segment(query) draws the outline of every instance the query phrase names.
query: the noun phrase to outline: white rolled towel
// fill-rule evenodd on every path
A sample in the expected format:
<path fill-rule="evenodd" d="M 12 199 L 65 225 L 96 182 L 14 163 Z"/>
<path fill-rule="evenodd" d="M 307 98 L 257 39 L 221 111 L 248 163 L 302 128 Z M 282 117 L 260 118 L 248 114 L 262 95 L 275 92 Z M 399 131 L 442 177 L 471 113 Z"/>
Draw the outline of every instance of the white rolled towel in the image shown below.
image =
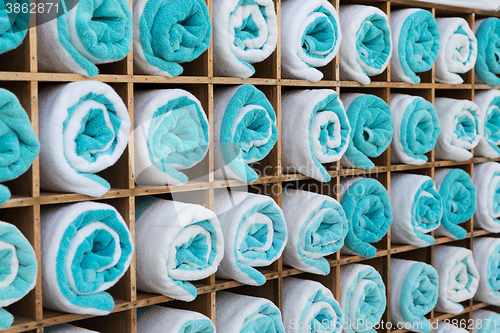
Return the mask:
<path fill-rule="evenodd" d="M 193 311 L 165 307 L 163 306 L 155 305 L 137 309 L 137 333 L 169 332 L 176 333 L 215 333 L 215 327 L 211 320 L 203 314 Z"/>
<path fill-rule="evenodd" d="M 243 78 L 248 78 L 256 72 L 251 64 L 261 62 L 270 56 L 276 48 L 278 36 L 278 28 L 274 2 L 270 0 L 237 1 L 231 0 L 213 0 L 212 5 L 214 76 L 231 76 Z"/>
<path fill-rule="evenodd" d="M 78 327 L 73 325 L 67 324 L 60 324 L 58 325 L 46 327 L 44 329 L 44 333 L 98 333 L 98 332 Z"/>
<path fill-rule="evenodd" d="M 223 256 L 224 248 L 223 236 L 219 221 L 215 213 L 204 207 L 199 205 L 160 199 L 153 197 L 137 197 L 136 202 L 136 227 L 137 289 L 141 291 L 160 294 L 183 301 L 193 301 L 197 295 L 197 288 L 189 282 L 203 279 L 215 273 Z"/>
<path fill-rule="evenodd" d="M 477 53 L 477 40 L 468 23 L 465 19 L 458 17 L 436 18 L 440 33 L 440 49 L 435 64 L 435 78 L 437 82 L 451 84 L 460 84 L 464 81 L 459 74 L 465 73 L 472 69 L 476 63 Z"/>
<path fill-rule="evenodd" d="M 322 164 L 334 162 L 340 160 L 349 146 L 351 129 L 342 102 L 335 91 L 330 89 L 318 89 L 316 90 L 302 90 L 290 92 L 283 95 L 282 100 L 282 166 L 285 173 L 297 172 L 322 182 L 329 182 L 332 178 Z"/>
<path fill-rule="evenodd" d="M 439 297 L 436 305 L 435 310 L 440 312 L 456 314 L 461 313 L 465 308 L 459 303 L 473 298 L 478 289 L 480 274 L 476 267 L 473 252 L 466 248 L 444 245 L 435 246 L 434 261 L 434 265 L 439 275 Z"/>
<path fill-rule="evenodd" d="M 473 311 L 473 316 L 474 326 L 472 332 L 476 333 L 482 332 L 489 333 L 497 332 L 500 325 L 500 315 L 499 313 L 484 309 L 481 309 Z"/>
<path fill-rule="evenodd" d="M 474 151 L 474 155 L 492 158 L 496 158 L 500 157 L 500 90 L 493 89 L 479 92 L 476 92 L 474 100 L 479 108 L 479 117 L 481 120 L 479 128 L 480 141 Z"/>
<path fill-rule="evenodd" d="M 340 76 L 341 80 L 353 80 L 365 85 L 371 82 L 370 76 L 381 74 L 387 67 L 392 54 L 392 47 L 391 32 L 387 15 L 377 7 L 358 5 L 346 5 L 340 7 L 340 17 L 341 29 L 343 33 L 343 40 L 341 45 L 339 54 L 340 58 Z"/>
<path fill-rule="evenodd" d="M 315 68 L 324 66 L 331 62 L 338 52 L 342 39 L 342 34 L 338 15 L 336 10 L 330 2 L 326 0 L 311 0 L 307 1 L 299 0 L 284 0 L 281 5 L 281 28 L 282 38 L 281 42 L 282 72 L 282 78 L 299 79 L 305 79 L 313 82 L 317 82 L 323 78 L 323 73 Z"/>
<path fill-rule="evenodd" d="M 436 321 L 433 326 L 434 328 L 433 332 L 438 333 L 465 333 L 469 332 L 467 329 L 458 327 L 458 326 L 451 324 L 452 323 L 447 321 L 442 320 Z"/>
<path fill-rule="evenodd" d="M 480 141 L 479 129 L 481 125 L 479 116 L 480 112 L 478 106 L 474 103 L 468 100 L 460 100 L 448 98 L 436 98 L 434 104 L 438 115 L 441 128 L 441 133 L 439 134 L 435 149 L 435 155 L 437 159 L 460 161 L 465 161 L 470 159 L 474 155 L 469 151 L 475 148 Z"/>
<path fill-rule="evenodd" d="M 500 164 L 495 162 L 486 162 L 488 163 L 477 164 L 474 166 L 473 177 L 473 182 L 476 189 L 476 209 L 473 218 L 474 227 L 496 233 L 500 233 L 500 195 Z"/>
<path fill-rule="evenodd" d="M 263 285 L 266 281 L 265 276 L 253 267 L 260 267 L 269 266 L 281 256 L 287 242 L 287 229 L 282 210 L 271 197 L 240 191 L 222 192 L 215 197 L 215 211 L 219 219 L 224 237 L 224 255 L 217 271 L 216 276 L 221 278 L 230 279 L 249 285 Z"/>
<path fill-rule="evenodd" d="M 71 192 L 97 197 L 102 196 L 110 190 L 110 183 L 95 174 L 113 165 L 121 156 L 127 145 L 131 123 L 127 108 L 122 100 L 112 87 L 104 83 L 95 81 L 78 81 L 65 84 L 50 85 L 40 90 L 39 95 L 39 134 L 41 147 L 40 154 L 40 188 L 46 191 Z"/>
<path fill-rule="evenodd" d="M 283 279 L 283 321 L 286 333 L 316 332 L 333 333 L 341 333 L 344 321 L 344 317 L 339 305 L 332 292 L 320 283 L 315 281 L 288 277 Z"/>
<path fill-rule="evenodd" d="M 473 249 L 474 257 L 480 276 L 479 286 L 476 294 L 474 300 L 479 302 L 483 302 L 500 307 L 500 264 L 500 238 L 484 237 L 474 239 L 473 244 Z"/>

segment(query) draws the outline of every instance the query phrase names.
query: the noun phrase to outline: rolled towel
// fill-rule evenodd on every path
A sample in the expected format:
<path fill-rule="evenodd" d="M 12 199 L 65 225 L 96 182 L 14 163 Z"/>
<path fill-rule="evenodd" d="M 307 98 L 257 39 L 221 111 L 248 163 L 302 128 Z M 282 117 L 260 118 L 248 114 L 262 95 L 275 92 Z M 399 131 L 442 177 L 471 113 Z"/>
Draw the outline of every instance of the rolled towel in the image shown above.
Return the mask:
<path fill-rule="evenodd" d="M 438 312 L 457 314 L 463 311 L 464 307 L 459 303 L 474 297 L 478 288 L 480 274 L 475 264 L 475 258 L 470 250 L 465 248 L 445 245 L 440 245 L 435 247 L 434 258 L 434 265 L 439 275 L 439 297 L 435 309 Z"/>
<path fill-rule="evenodd" d="M 182 74 L 183 68 L 181 64 L 194 60 L 207 50 L 210 44 L 212 28 L 206 2 L 202 0 L 181 0 L 167 1 L 137 0 L 133 2 L 134 16 L 133 44 L 134 50 L 134 73 L 139 74 L 148 74 L 172 77 Z"/>
<path fill-rule="evenodd" d="M 39 97 L 39 131 L 41 147 L 40 154 L 40 186 L 42 190 L 61 192 L 73 192 L 96 197 L 100 197 L 110 190 L 110 183 L 95 174 L 114 164 L 120 157 L 127 146 L 131 122 L 127 109 L 119 95 L 107 84 L 95 81 L 79 81 L 66 84 L 52 85 L 40 90 Z"/>
<path fill-rule="evenodd" d="M 391 272 L 391 290 L 390 295 L 391 319 L 393 323 L 405 323 L 405 330 L 409 326 L 409 331 L 430 333 L 432 329 L 431 324 L 425 316 L 434 308 L 438 299 L 439 291 L 439 279 L 438 272 L 432 266 L 422 262 L 390 258 Z"/>
<path fill-rule="evenodd" d="M 318 282 L 288 277 L 283 280 L 283 321 L 286 333 L 313 332 L 336 333 L 340 333 L 344 322 L 344 316 L 338 302 L 335 299 L 331 291 Z"/>
<path fill-rule="evenodd" d="M 269 266 L 281 256 L 287 242 L 287 228 L 281 209 L 272 198 L 268 196 L 236 191 L 220 193 L 215 199 L 215 212 L 219 219 L 224 237 L 224 256 L 219 266 L 216 276 L 221 278 L 232 279 L 244 284 L 257 286 L 262 285 L 266 282 L 265 276 L 253 267 L 260 267 Z"/>
<path fill-rule="evenodd" d="M 473 250 L 474 257 L 480 277 L 476 295 L 475 295 L 474 300 L 478 302 L 485 302 L 492 305 L 500 306 L 500 238 L 484 237 L 475 238 L 473 242 Z"/>
<path fill-rule="evenodd" d="M 480 141 L 474 151 L 474 155 L 478 156 L 482 156 L 490 158 L 496 158 L 500 157 L 500 90 L 489 90 L 480 92 L 476 91 L 474 99 L 479 108 L 479 114 L 480 122 L 479 131 Z"/>
<path fill-rule="evenodd" d="M 494 86 L 500 85 L 500 77 L 496 76 L 500 73 L 500 60 L 496 58 L 499 51 L 498 40 L 500 36 L 500 19 L 493 17 L 488 18 L 475 21 L 475 27 L 477 42 L 477 59 L 475 69 L 476 78 L 478 79 L 479 83 L 485 83 Z"/>
<path fill-rule="evenodd" d="M 332 254 L 341 249 L 348 231 L 348 222 L 342 206 L 334 199 L 328 196 L 300 190 L 286 190 L 282 196 L 282 205 L 289 236 L 289 240 L 283 253 L 283 263 L 306 272 L 323 275 L 330 273 L 330 266 L 325 256 Z"/>
<path fill-rule="evenodd" d="M 226 179 L 235 179 L 250 183 L 257 179 L 258 175 L 248 164 L 259 161 L 266 157 L 277 142 L 278 130 L 276 123 L 276 115 L 272 106 L 262 91 L 249 84 L 239 86 L 216 89 L 214 93 L 214 122 L 215 158 L 215 177 Z"/>
<path fill-rule="evenodd" d="M 179 170 L 188 169 L 199 163 L 207 155 L 210 139 L 210 130 L 206 115 L 198 99 L 188 92 L 180 89 L 166 89 L 162 90 L 137 91 L 134 96 L 135 110 L 134 114 L 135 166 L 135 180 L 138 185 L 183 185 L 188 181 L 188 177 Z"/>
<path fill-rule="evenodd" d="M 500 10 L 500 0 L 416 0 L 419 1 L 428 2 L 432 3 L 463 7 L 468 8 L 473 8 L 487 10 L 493 10 L 497 11 Z"/>
<path fill-rule="evenodd" d="M 36 257 L 33 247 L 21 232 L 14 225 L 0 221 L 0 249 L 2 273 L 0 284 L 0 330 L 7 330 L 12 324 L 15 317 L 3 308 L 18 301 L 30 292 L 35 286 L 37 278 L 38 263 Z"/>
<path fill-rule="evenodd" d="M 391 230 L 391 242 L 398 244 L 407 244 L 421 247 L 425 247 L 435 243 L 435 238 L 428 234 L 439 227 L 443 211 L 442 199 L 436 188 L 433 179 L 425 175 L 393 173 L 391 176 L 391 195 L 390 195 L 392 210 L 392 214 L 394 218 Z"/>
<path fill-rule="evenodd" d="M 369 170 L 374 168 L 375 164 L 371 161 L 369 157 L 375 158 L 381 155 L 387 148 L 390 144 L 393 137 L 393 122 L 390 108 L 385 101 L 375 95 L 355 93 L 348 93 L 341 96 L 351 129 L 349 146 L 341 159 L 342 166 L 359 168 Z"/>
<path fill-rule="evenodd" d="M 428 160 L 427 156 L 423 155 L 434 149 L 441 129 L 438 116 L 436 110 L 433 105 L 422 97 L 399 94 L 391 94 L 391 99 L 390 103 L 394 126 L 394 135 L 391 144 L 391 162 L 418 165 L 425 164 Z"/>
<path fill-rule="evenodd" d="M 460 161 L 466 161 L 473 157 L 473 154 L 469 151 L 477 146 L 482 137 L 479 134 L 480 121 L 479 117 L 480 113 L 479 108 L 476 104 L 468 100 L 460 100 L 448 98 L 436 98 L 434 103 L 439 119 L 441 130 L 435 148 L 435 155 L 437 159 Z"/>
<path fill-rule="evenodd" d="M 451 322 L 442 320 L 442 321 L 439 320 L 435 322 L 433 332 L 436 333 L 466 333 L 470 331 L 466 329 L 458 327 L 458 326 L 451 324 Z M 421 0 L 416 0 L 419 1 L 423 1 Z"/>
<path fill-rule="evenodd" d="M 25 9 L 30 9 L 30 1 L 26 0 L 21 0 L 17 1 L 8 1 L 2 2 L 0 6 L 2 14 L 0 16 L 0 55 L 16 48 L 21 44 L 25 37 L 30 25 L 30 11 Z"/>
<path fill-rule="evenodd" d="M 345 5 L 340 7 L 340 17 L 341 29 L 344 37 L 341 45 L 339 54 L 340 60 L 340 76 L 341 80 L 353 80 L 365 85 L 371 82 L 370 76 L 381 74 L 387 67 L 392 54 L 391 30 L 388 22 L 388 18 L 386 14 L 376 7 L 360 5 Z"/>
<path fill-rule="evenodd" d="M 100 333 L 98 332 L 89 330 L 75 326 L 68 324 L 60 324 L 58 325 L 46 327 L 44 329 L 44 333 Z"/>
<path fill-rule="evenodd" d="M 119 61 L 126 57 L 131 48 L 133 31 L 133 23 L 130 5 L 127 0 L 104 0 L 95 5 L 84 1 L 75 2 L 74 6 L 67 13 L 65 7 L 62 15 L 56 10 L 37 11 L 37 22 L 45 22 L 37 26 L 38 70 L 48 72 L 76 73 L 89 77 L 97 75 L 99 70 L 96 65 Z"/>
<path fill-rule="evenodd" d="M 168 328 L 168 332 L 177 333 L 215 333 L 215 326 L 209 318 L 202 314 L 197 312 L 154 305 L 137 309 L 137 333 L 165 332 L 165 328 Z"/>
<path fill-rule="evenodd" d="M 341 179 L 340 188 L 340 202 L 345 212 L 348 222 L 348 232 L 345 241 L 345 245 L 342 251 L 343 253 L 359 255 L 370 258 L 375 256 L 377 249 L 370 243 L 375 243 L 381 240 L 387 232 L 393 220 L 392 210 L 389 196 L 387 191 L 381 183 L 374 179 L 360 177 Z"/>
<path fill-rule="evenodd" d="M 500 163 L 488 162 L 486 163 L 478 164 L 474 165 L 473 178 L 473 182 L 476 189 L 476 208 L 473 221 L 475 228 L 483 229 L 493 233 L 500 233 L 500 227 Z"/>
<path fill-rule="evenodd" d="M 332 179 L 322 164 L 338 161 L 349 147 L 351 129 L 341 101 L 335 91 L 330 89 L 318 89 L 316 90 L 300 90 L 287 93 L 282 96 L 282 167 L 286 173 L 297 172 L 322 182 L 327 182 Z"/>
<path fill-rule="evenodd" d="M 251 64 L 261 62 L 270 56 L 276 48 L 278 36 L 278 25 L 274 2 L 270 0 L 252 0 L 244 1 L 222 0 L 213 0 L 212 5 L 214 42 L 213 49 L 214 76 L 231 76 L 243 78 L 248 78 L 256 72 Z"/>
<path fill-rule="evenodd" d="M 473 321 L 475 324 L 473 328 L 473 333 L 490 333 L 497 332 L 500 325 L 500 314 L 496 312 L 490 311 L 485 309 L 473 310 Z"/>
<path fill-rule="evenodd" d="M 340 306 L 344 314 L 345 322 L 343 329 L 344 333 L 359 333 L 363 332 L 372 333 L 376 333 L 374 326 L 379 323 L 387 305 L 386 294 L 386 289 L 381 276 L 372 266 L 361 264 L 348 264 L 340 267 Z"/>
<path fill-rule="evenodd" d="M 416 8 L 391 11 L 391 19 L 392 43 L 393 45 L 391 63 L 391 80 L 406 82 L 412 84 L 417 84 L 421 82 L 420 78 L 416 73 L 430 71 L 437 58 L 440 46 L 440 34 L 436 20 L 430 11 Z"/>
<path fill-rule="evenodd" d="M 456 239 L 464 239 L 468 231 L 458 225 L 472 218 L 476 208 L 476 190 L 469 174 L 461 169 L 453 169 L 446 168 L 442 169 L 436 169 L 434 179 L 436 187 L 442 199 L 443 207 L 443 213 L 440 225 L 434 235 L 450 237 Z"/>
<path fill-rule="evenodd" d="M 238 333 L 255 332 L 278 333 L 285 333 L 280 310 L 277 306 L 267 299 L 225 292 L 220 292 L 217 296 L 216 316 L 217 328 L 217 333 Z"/>
<path fill-rule="evenodd" d="M 38 139 L 31 125 L 30 120 L 21 105 L 18 99 L 14 94 L 7 90 L 0 88 L 0 178 L 0 182 L 8 181 L 16 178 L 26 172 L 38 155 L 40 148 Z M 11 194 L 9 190 L 6 186 L 0 184 L 0 206 L 10 198 Z"/>
<path fill-rule="evenodd" d="M 176 299 L 186 301 L 193 301 L 197 295 L 197 288 L 189 282 L 203 279 L 215 273 L 224 253 L 224 243 L 223 236 L 219 221 L 214 212 L 202 206 L 198 205 L 159 199 L 154 197 L 136 197 L 136 231 L 137 289 L 144 292 L 157 293 Z"/>
<path fill-rule="evenodd" d="M 464 82 L 460 74 L 466 73 L 474 67 L 478 53 L 478 44 L 473 32 L 470 28 L 468 23 L 465 19 L 458 17 L 440 18 L 436 19 L 440 34 L 440 49 L 435 64 L 435 80 L 440 83 L 455 84 L 460 84 Z"/>
<path fill-rule="evenodd" d="M 282 39 L 281 43 L 282 77 L 293 79 L 305 79 L 313 82 L 317 82 L 323 78 L 323 73 L 315 68 L 324 66 L 331 62 L 337 54 L 342 40 L 342 33 L 340 29 L 339 17 L 336 10 L 329 1 L 325 0 L 301 1 L 303 0 L 287 0 L 282 2 L 281 9 L 281 23 Z"/>
<path fill-rule="evenodd" d="M 133 239 L 123 219 L 115 208 L 107 204 L 92 202 L 83 202 L 51 207 L 42 207 L 41 214 L 42 276 L 43 306 L 48 309 L 66 312 L 89 315 L 108 315 L 115 306 L 112 296 L 104 291 L 115 285 L 128 269 L 134 250 Z"/>

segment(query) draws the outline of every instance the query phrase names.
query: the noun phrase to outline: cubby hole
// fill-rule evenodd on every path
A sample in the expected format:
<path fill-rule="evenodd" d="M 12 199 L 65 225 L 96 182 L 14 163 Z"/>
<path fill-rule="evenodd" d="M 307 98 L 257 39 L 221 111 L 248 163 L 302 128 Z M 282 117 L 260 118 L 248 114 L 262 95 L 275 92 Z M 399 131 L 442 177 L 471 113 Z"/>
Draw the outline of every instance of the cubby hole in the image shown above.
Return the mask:
<path fill-rule="evenodd" d="M 31 70 L 30 61 L 31 63 L 30 54 L 30 33 L 28 30 L 21 44 L 16 48 L 0 55 L 0 71 L 11 72 L 30 72 Z"/>

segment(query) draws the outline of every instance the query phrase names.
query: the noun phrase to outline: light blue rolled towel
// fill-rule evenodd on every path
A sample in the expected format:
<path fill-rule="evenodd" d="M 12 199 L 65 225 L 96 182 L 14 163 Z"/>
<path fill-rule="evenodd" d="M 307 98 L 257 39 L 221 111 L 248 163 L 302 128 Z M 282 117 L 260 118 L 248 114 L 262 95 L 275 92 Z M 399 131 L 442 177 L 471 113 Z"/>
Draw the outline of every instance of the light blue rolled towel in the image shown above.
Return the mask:
<path fill-rule="evenodd" d="M 30 15 L 29 11 L 30 7 L 30 0 L 5 0 L 0 3 L 0 55 L 16 48 L 21 44 L 25 37 L 30 23 Z M 19 9 L 16 14 L 16 8 Z"/>
<path fill-rule="evenodd" d="M 34 288 L 36 283 L 38 264 L 33 247 L 25 237 L 14 225 L 0 221 L 0 264 L 2 268 L 0 278 L 0 330 L 6 330 L 13 324 L 14 317 L 3 308 L 18 301 Z"/>
<path fill-rule="evenodd" d="M 198 312 L 166 307 L 157 305 L 153 305 L 137 309 L 137 333 L 169 332 L 174 333 L 215 333 L 215 326 L 209 318 Z M 164 330 L 168 327 L 168 331 Z"/>
<path fill-rule="evenodd" d="M 500 306 L 500 239 L 495 237 L 479 237 L 473 239 L 473 256 L 479 272 L 479 284 L 477 288 L 477 292 L 474 296 L 474 300 L 477 302 L 484 302 L 496 306 Z"/>
<path fill-rule="evenodd" d="M 53 326 L 45 327 L 44 329 L 44 333 L 100 333 L 98 332 L 89 330 L 65 323 L 66 324 L 61 324 Z"/>
<path fill-rule="evenodd" d="M 278 138 L 278 129 L 276 123 L 276 114 L 271 104 L 263 92 L 252 85 L 246 84 L 227 88 L 221 88 L 214 90 L 214 108 L 215 174 L 216 178 L 229 179 L 237 179 L 247 183 L 255 181 L 259 176 L 248 164 L 262 160 L 270 153 Z"/>
<path fill-rule="evenodd" d="M 499 158 L 500 156 L 500 90 L 496 89 L 490 89 L 492 90 L 478 91 L 475 92 L 474 101 L 479 108 L 479 115 L 480 121 L 478 130 L 478 133 L 481 138 L 479 144 L 474 149 L 474 156 L 481 156 L 491 158 Z"/>
<path fill-rule="evenodd" d="M 182 74 L 183 68 L 181 64 L 194 60 L 207 50 L 210 44 L 212 30 L 210 17 L 205 0 L 138 0 L 133 2 L 134 16 L 134 72 L 138 74 L 149 74 L 173 77 Z"/>
<path fill-rule="evenodd" d="M 374 95 L 357 93 L 349 93 L 340 95 L 344 105 L 351 129 L 351 139 L 348 147 L 344 155 L 341 159 L 342 166 L 359 168 L 368 170 L 373 169 L 376 165 L 369 159 L 380 156 L 387 148 L 391 143 L 393 136 L 393 122 L 390 107 L 384 100 Z"/>
<path fill-rule="evenodd" d="M 443 206 L 443 214 L 439 228 L 435 230 L 435 235 L 440 236 L 445 236 L 457 239 L 462 239 L 466 237 L 467 232 L 460 224 L 470 219 L 474 214 L 476 207 L 476 190 L 469 174 L 461 169 L 454 169 L 445 168 L 441 169 L 436 169 L 434 180 L 437 188 L 442 198 Z"/>
<path fill-rule="evenodd" d="M 417 332 L 430 333 L 432 329 L 431 324 L 425 316 L 434 308 L 437 302 L 439 294 L 439 279 L 438 272 L 431 265 L 421 262 L 409 260 L 396 259 L 392 258 L 390 261 L 391 269 L 391 290 L 390 295 L 391 321 L 394 323 L 400 323 L 405 325 L 404 327 L 410 331 Z"/>
<path fill-rule="evenodd" d="M 381 183 L 374 179 L 360 177 L 341 179 L 340 198 L 340 202 L 345 212 L 348 222 L 348 232 L 345 241 L 345 245 L 342 251 L 343 253 L 359 255 L 370 258 L 375 256 L 377 249 L 370 243 L 375 243 L 381 240 L 387 232 L 393 221 L 393 215 L 389 196 L 387 191 Z"/>
<path fill-rule="evenodd" d="M 30 120 L 21 105 L 18 99 L 14 94 L 7 90 L 0 88 L 0 182 L 8 181 L 16 178 L 26 172 L 39 153 L 40 147 L 37 137 L 31 125 Z M 9 190 L 6 186 L 0 184 L 0 206 L 9 199 L 11 194 Z"/>
<path fill-rule="evenodd" d="M 500 85 L 500 77 L 496 76 L 500 73 L 500 59 L 498 59 L 498 53 L 500 50 L 500 19 L 495 17 L 491 17 L 475 21 L 475 34 L 477 41 L 477 58 L 475 66 L 475 73 L 479 83 L 485 83 L 494 86 Z"/>
<path fill-rule="evenodd" d="M 67 8 L 66 2 L 60 2 L 57 10 L 37 11 L 37 22 L 45 22 L 37 26 L 38 70 L 46 72 L 76 73 L 88 77 L 96 76 L 99 71 L 97 65 L 119 61 L 126 57 L 131 48 L 133 31 L 133 24 L 130 3 L 126 0 L 103 0 L 98 2 L 88 1 L 80 1 L 73 3 L 74 7 Z"/>
<path fill-rule="evenodd" d="M 494 333 L 499 331 L 500 325 L 500 315 L 499 313 L 484 309 L 473 310 L 473 322 L 477 324 L 473 328 L 473 333 Z"/>

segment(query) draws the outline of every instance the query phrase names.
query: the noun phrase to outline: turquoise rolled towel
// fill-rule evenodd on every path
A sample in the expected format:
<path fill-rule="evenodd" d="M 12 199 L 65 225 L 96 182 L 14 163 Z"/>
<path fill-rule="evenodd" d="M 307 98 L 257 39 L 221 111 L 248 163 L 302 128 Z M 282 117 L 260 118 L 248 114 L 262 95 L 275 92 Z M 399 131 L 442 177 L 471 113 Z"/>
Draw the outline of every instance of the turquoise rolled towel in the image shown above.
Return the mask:
<path fill-rule="evenodd" d="M 359 168 L 368 170 L 374 168 L 375 164 L 370 159 L 370 157 L 374 158 L 379 156 L 387 149 L 391 142 L 393 137 L 393 122 L 390 107 L 385 101 L 375 95 L 355 93 L 341 94 L 341 99 L 344 105 L 351 129 L 349 145 L 344 155 L 341 159 L 342 166 Z"/>
<path fill-rule="evenodd" d="M 181 64 L 194 60 L 207 50 L 210 44 L 212 30 L 210 17 L 205 0 L 138 0 L 133 3 L 134 13 L 134 73 L 143 74 L 162 75 L 168 77 L 173 77 L 182 74 L 184 68 Z"/>
<path fill-rule="evenodd" d="M 0 55 L 16 48 L 21 44 L 25 37 L 30 23 L 30 15 L 29 11 L 22 10 L 24 7 L 29 9 L 30 4 L 30 0 L 6 0 L 0 2 Z M 18 5 L 20 10 L 16 13 L 15 9 Z"/>
<path fill-rule="evenodd" d="M 44 329 L 44 333 L 100 333 L 98 332 L 89 330 L 75 326 L 68 324 L 60 324 L 55 326 L 45 327 Z"/>
<path fill-rule="evenodd" d="M 156 305 L 139 308 L 137 311 L 137 333 L 169 332 L 174 333 L 214 333 L 215 329 L 214 325 L 210 319 L 202 314 L 197 312 L 173 308 Z"/>
<path fill-rule="evenodd" d="M 493 17 L 479 20 L 475 21 L 476 27 L 475 25 L 478 52 L 477 50 L 477 58 L 475 66 L 475 73 L 480 82 L 488 84 L 492 86 L 496 86 L 500 85 L 500 77 L 496 76 L 500 73 L 500 60 L 497 55 L 500 51 L 500 19 Z"/>
<path fill-rule="evenodd" d="M 490 90 L 480 91 L 475 91 L 474 101 L 479 108 L 479 116 L 480 120 L 478 129 L 478 133 L 481 138 L 478 145 L 474 149 L 474 156 L 481 156 L 491 158 L 499 158 L 500 156 L 500 90 L 494 89 Z"/>
<path fill-rule="evenodd" d="M 0 182 L 8 181 L 16 178 L 26 172 L 38 155 L 40 148 L 38 139 L 31 125 L 30 120 L 27 115 L 16 96 L 8 90 L 0 89 Z M 0 184 L 0 206 L 11 197 L 10 190 L 5 186 Z"/>

